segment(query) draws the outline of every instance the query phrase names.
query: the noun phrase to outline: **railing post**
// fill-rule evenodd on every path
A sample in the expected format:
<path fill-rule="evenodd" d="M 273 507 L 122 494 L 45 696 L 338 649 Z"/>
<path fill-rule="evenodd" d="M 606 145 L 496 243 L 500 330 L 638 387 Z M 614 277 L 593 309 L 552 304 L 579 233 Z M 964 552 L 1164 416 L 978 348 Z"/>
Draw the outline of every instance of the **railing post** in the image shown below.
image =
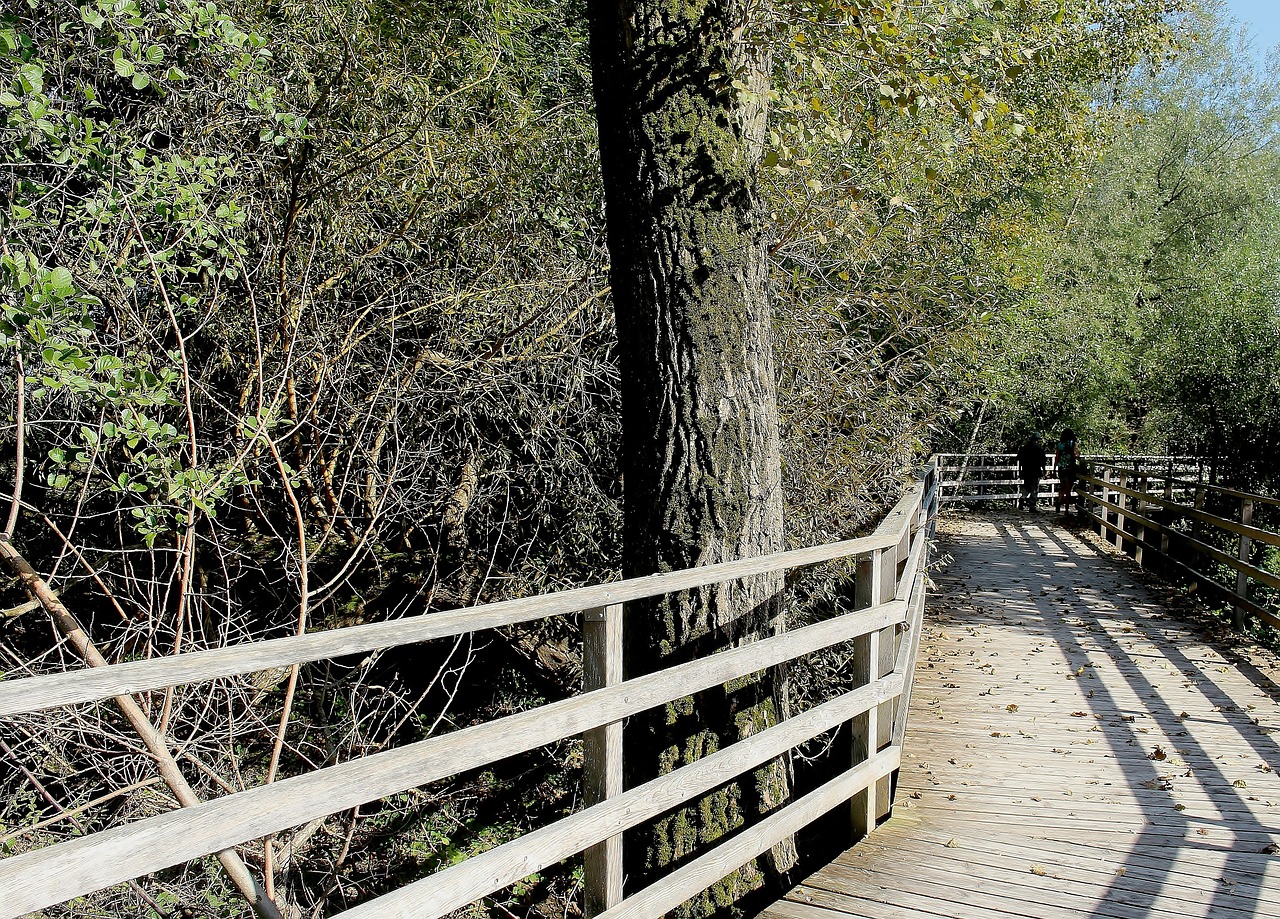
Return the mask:
<path fill-rule="evenodd" d="M 1196 486 L 1193 505 L 1196 510 L 1204 510 L 1206 502 L 1206 489 L 1201 485 Z M 1191 522 L 1191 533 L 1193 538 L 1200 539 L 1202 534 L 1202 523 L 1197 519 L 1193 518 Z"/>
<path fill-rule="evenodd" d="M 1246 625 L 1246 610 L 1243 603 L 1237 603 L 1233 612 L 1233 627 L 1238 631 L 1243 631 Z M 1252 539 L 1248 536 L 1241 534 L 1239 538 L 1238 558 L 1242 562 L 1248 564 L 1250 555 Z M 1251 526 L 1253 521 L 1254 501 L 1250 499 L 1241 499 L 1241 522 L 1247 526 Z M 1248 575 L 1243 571 L 1238 571 L 1235 594 L 1243 600 L 1248 600 Z"/>
<path fill-rule="evenodd" d="M 1116 523 L 1117 531 L 1114 537 L 1114 542 L 1119 551 L 1124 551 L 1125 514 L 1123 509 L 1127 506 L 1128 497 L 1124 491 L 1115 491 L 1116 501 L 1118 506 Z M 1118 470 L 1119 488 L 1127 488 L 1129 481 L 1129 473 L 1125 470 Z"/>
<path fill-rule="evenodd" d="M 584 692 L 622 683 L 623 639 L 623 605 L 616 604 L 585 610 L 583 614 L 583 646 Z M 584 804 L 588 807 L 621 794 L 623 790 L 623 750 L 622 725 L 619 721 L 585 732 L 583 754 Z M 586 850 L 584 856 L 585 916 L 589 919 L 620 903 L 623 892 L 623 836 L 618 834 Z"/>
<path fill-rule="evenodd" d="M 1144 564 L 1144 544 L 1146 537 L 1146 526 L 1138 522 L 1137 531 L 1137 540 L 1135 544 L 1135 560 L 1140 567 Z M 1147 494 L 1149 482 L 1147 475 L 1141 475 L 1137 481 L 1137 488 L 1143 495 Z M 1147 509 L 1145 500 L 1139 496 L 1136 500 L 1136 508 L 1138 516 L 1147 517 Z"/>
<path fill-rule="evenodd" d="M 1107 506 L 1107 502 L 1111 501 L 1111 492 L 1107 483 L 1111 482 L 1111 471 L 1109 467 L 1102 468 L 1102 480 L 1104 484 L 1101 489 L 1101 494 L 1102 502 L 1099 507 L 1099 526 L 1098 524 L 1099 535 L 1104 538 L 1108 537 L 1107 529 L 1103 522 L 1110 520 L 1110 510 Z"/>
<path fill-rule="evenodd" d="M 884 551 L 878 549 L 857 557 L 855 588 L 855 608 L 862 609 L 876 605 L 883 593 Z M 879 734 L 879 712 L 877 707 L 853 718 L 850 723 L 852 762 L 854 766 L 871 758 L 876 752 Z M 855 686 L 865 685 L 875 679 L 880 657 L 880 632 L 873 632 L 855 639 L 853 646 L 852 666 Z M 855 842 L 865 837 L 875 828 L 878 805 L 875 786 L 857 793 L 851 801 L 851 811 L 853 838 Z"/>
<path fill-rule="evenodd" d="M 885 550 L 882 557 L 883 570 L 879 603 L 891 602 L 897 594 L 900 575 L 910 556 L 912 527 L 907 525 L 896 549 Z M 892 674 L 903 636 L 897 625 L 880 629 L 877 662 L 872 674 L 874 680 Z M 877 720 L 876 743 L 873 753 L 888 747 L 892 740 L 899 699 L 880 703 Z M 892 804 L 893 777 L 887 774 L 876 782 L 875 815 L 877 820 L 890 815 Z"/>

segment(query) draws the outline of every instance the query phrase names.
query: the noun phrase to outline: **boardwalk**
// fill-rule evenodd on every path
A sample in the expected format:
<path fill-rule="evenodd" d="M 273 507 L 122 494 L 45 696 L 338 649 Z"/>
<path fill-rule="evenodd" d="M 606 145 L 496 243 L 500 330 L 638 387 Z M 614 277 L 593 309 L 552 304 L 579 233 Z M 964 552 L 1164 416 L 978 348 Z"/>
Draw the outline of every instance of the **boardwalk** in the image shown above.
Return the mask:
<path fill-rule="evenodd" d="M 941 554 L 955 559 L 940 567 L 921 652 L 895 816 L 868 839 L 808 879 L 765 913 L 766 919 L 933 919 L 940 916 L 973 919 L 1108 917 L 1115 919 L 1280 917 L 1280 768 L 1280 710 L 1262 673 L 1244 674 L 1167 614 L 1128 571 L 1045 518 L 1042 525 L 1024 516 L 944 521 Z"/>

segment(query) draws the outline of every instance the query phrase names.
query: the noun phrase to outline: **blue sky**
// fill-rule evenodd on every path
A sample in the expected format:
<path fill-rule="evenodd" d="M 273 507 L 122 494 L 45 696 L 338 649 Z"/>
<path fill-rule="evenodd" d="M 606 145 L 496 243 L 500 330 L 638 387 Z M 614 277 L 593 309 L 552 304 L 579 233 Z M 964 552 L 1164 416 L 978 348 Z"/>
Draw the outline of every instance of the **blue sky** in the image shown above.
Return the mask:
<path fill-rule="evenodd" d="M 1253 33 L 1257 52 L 1261 54 L 1280 42 L 1280 0 L 1225 0 L 1224 5 L 1227 12 L 1241 22 L 1250 26 Z"/>

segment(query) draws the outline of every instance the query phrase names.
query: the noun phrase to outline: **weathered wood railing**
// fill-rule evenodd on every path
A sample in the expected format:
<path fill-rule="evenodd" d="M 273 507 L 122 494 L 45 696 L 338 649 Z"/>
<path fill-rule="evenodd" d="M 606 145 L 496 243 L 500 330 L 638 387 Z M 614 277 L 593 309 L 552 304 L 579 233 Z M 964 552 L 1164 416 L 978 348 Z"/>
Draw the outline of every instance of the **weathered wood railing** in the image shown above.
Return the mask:
<path fill-rule="evenodd" d="M 1020 497 L 1021 482 L 1016 454 L 938 454 L 938 460 L 943 502 L 979 503 L 992 502 L 1016 503 Z M 1104 463 L 1122 463 L 1154 473 L 1164 472 L 1178 483 L 1187 482 L 1180 475 L 1202 480 L 1205 468 L 1202 460 L 1187 456 L 1087 454 L 1080 458 L 1087 464 Z M 1052 499 L 1056 493 L 1058 476 L 1052 444 L 1048 444 L 1045 474 L 1040 483 L 1039 499 Z"/>
<path fill-rule="evenodd" d="M 835 807 L 851 801 L 855 836 L 868 833 L 891 808 L 891 777 L 899 766 L 925 597 L 929 538 L 941 493 L 936 464 L 929 465 L 870 537 L 472 608 L 79 671 L 0 682 L 0 718 L 456 635 L 566 614 L 583 613 L 585 692 L 569 699 L 0 860 L 0 918 L 9 919 L 282 831 L 298 825 L 577 735 L 584 735 L 586 809 L 340 914 L 344 917 L 440 917 L 578 853 L 585 853 L 588 915 L 651 918 L 671 910 Z M 650 674 L 622 680 L 621 663 L 624 603 L 770 572 L 793 570 L 840 559 L 856 559 L 855 611 Z M 639 712 L 851 640 L 856 688 L 682 768 L 623 791 L 621 721 Z M 620 834 L 844 724 L 849 726 L 853 745 L 852 767 L 647 887 L 623 896 Z"/>
<path fill-rule="evenodd" d="M 1088 511 L 1102 535 L 1111 537 L 1117 546 L 1132 551 L 1137 563 L 1150 567 L 1167 566 L 1189 577 L 1233 606 L 1235 627 L 1243 628 L 1249 615 L 1280 629 L 1280 611 L 1276 603 L 1262 604 L 1251 597 L 1250 584 L 1259 584 L 1280 590 L 1280 576 L 1252 563 L 1255 544 L 1280 548 L 1280 534 L 1255 525 L 1255 509 L 1262 507 L 1280 508 L 1280 498 L 1249 493 L 1151 471 L 1124 463 L 1097 463 L 1093 471 L 1097 474 L 1080 476 L 1077 491 L 1088 504 Z M 1178 526 L 1191 521 L 1207 526 L 1212 533 L 1233 544 L 1234 552 L 1225 551 Z M 1210 497 L 1238 507 L 1239 520 L 1209 512 L 1205 501 Z M 1204 571 L 1205 564 L 1215 562 L 1236 572 L 1234 585 L 1225 584 Z"/>

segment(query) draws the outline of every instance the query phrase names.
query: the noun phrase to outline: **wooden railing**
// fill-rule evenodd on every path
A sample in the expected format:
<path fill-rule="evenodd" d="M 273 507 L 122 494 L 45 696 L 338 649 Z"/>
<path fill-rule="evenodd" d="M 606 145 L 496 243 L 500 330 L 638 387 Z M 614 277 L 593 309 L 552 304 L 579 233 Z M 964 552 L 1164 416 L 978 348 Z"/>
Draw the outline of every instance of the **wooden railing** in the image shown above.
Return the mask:
<path fill-rule="evenodd" d="M 1016 454 L 941 454 L 937 455 L 943 503 L 1017 502 L 1020 497 L 1021 482 Z M 1088 465 L 1099 463 L 1124 463 L 1155 472 L 1164 472 L 1177 482 L 1203 480 L 1206 468 L 1202 460 L 1190 456 L 1086 454 L 1080 458 Z M 1051 499 L 1055 496 L 1059 479 L 1052 444 L 1048 444 L 1045 475 L 1040 482 L 1039 499 Z"/>
<path fill-rule="evenodd" d="M 537 708 L 0 860 L 0 919 L 8 919 L 268 836 L 294 826 L 582 734 L 586 809 L 347 911 L 341 917 L 439 917 L 579 853 L 585 853 L 587 915 L 656 918 L 696 895 L 828 811 L 851 801 L 854 836 L 866 835 L 892 807 L 892 776 L 899 766 L 925 597 L 929 541 L 941 491 L 935 463 L 929 465 L 870 537 L 472 608 L 72 672 L 0 682 L 0 718 L 505 626 L 564 614 L 584 613 L 584 693 Z M 841 559 L 856 561 L 855 610 L 801 628 L 636 678 L 620 678 L 625 603 L 765 573 L 798 569 Z M 844 642 L 853 642 L 854 689 L 672 772 L 624 791 L 621 721 L 634 714 Z M 841 725 L 849 725 L 853 746 L 852 767 L 640 891 L 623 894 L 621 834 Z"/>
<path fill-rule="evenodd" d="M 1280 576 L 1253 563 L 1255 547 L 1280 547 L 1280 533 L 1255 525 L 1255 512 L 1265 508 L 1280 508 L 1280 498 L 1249 493 L 1157 472 L 1127 463 L 1097 463 L 1093 475 L 1080 475 L 1077 490 L 1102 535 L 1111 537 L 1118 547 L 1132 552 L 1137 562 L 1147 567 L 1172 569 L 1219 596 L 1232 606 L 1235 628 L 1244 628 L 1249 615 L 1280 629 L 1280 603 L 1259 603 L 1252 595 L 1252 584 L 1280 591 Z M 1226 584 L 1204 570 L 1214 562 L 1235 572 L 1234 584 Z M 1219 507 L 1236 508 L 1231 517 L 1209 511 L 1205 504 L 1211 500 Z M 1207 531 L 1199 535 L 1188 527 L 1199 525 Z M 1229 552 L 1211 540 L 1230 546 Z"/>

